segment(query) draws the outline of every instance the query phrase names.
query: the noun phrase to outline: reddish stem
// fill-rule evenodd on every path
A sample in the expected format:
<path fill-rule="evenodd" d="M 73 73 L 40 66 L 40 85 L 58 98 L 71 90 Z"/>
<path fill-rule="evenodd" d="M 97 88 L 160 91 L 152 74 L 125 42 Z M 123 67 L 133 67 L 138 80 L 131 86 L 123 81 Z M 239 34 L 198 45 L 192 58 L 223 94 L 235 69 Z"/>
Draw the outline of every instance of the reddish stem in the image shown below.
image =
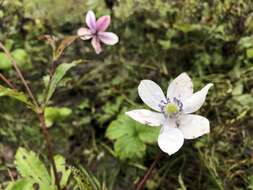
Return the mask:
<path fill-rule="evenodd" d="M 56 165 L 53 157 L 52 146 L 52 140 L 49 134 L 46 126 L 44 112 L 42 112 L 37 115 L 39 115 L 40 125 L 41 128 L 45 139 L 46 139 L 46 142 L 49 160 L 51 160 L 53 170 L 55 178 L 55 182 L 58 189 L 59 190 L 61 190 L 60 185 L 59 178 L 58 178 Z"/>
<path fill-rule="evenodd" d="M 155 166 L 161 157 L 161 152 L 159 152 L 155 158 L 153 162 L 144 176 L 138 183 L 135 190 L 141 190 L 144 186 L 146 182 L 150 176 L 152 172 L 155 167 Z"/>
<path fill-rule="evenodd" d="M 12 84 L 10 80 L 7 79 L 4 75 L 0 73 L 0 78 L 11 88 L 15 90 L 16 89 L 14 85 Z"/>

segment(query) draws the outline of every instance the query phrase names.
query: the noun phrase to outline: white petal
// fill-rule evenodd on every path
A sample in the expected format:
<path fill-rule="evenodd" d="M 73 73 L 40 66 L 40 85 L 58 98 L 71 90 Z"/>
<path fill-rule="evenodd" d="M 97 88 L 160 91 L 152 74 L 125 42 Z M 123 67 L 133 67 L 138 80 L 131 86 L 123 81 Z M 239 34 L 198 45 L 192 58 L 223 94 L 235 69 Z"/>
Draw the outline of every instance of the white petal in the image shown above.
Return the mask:
<path fill-rule="evenodd" d="M 102 52 L 102 49 L 100 41 L 95 35 L 92 39 L 91 43 L 96 53 L 99 54 Z"/>
<path fill-rule="evenodd" d="M 192 113 L 197 111 L 203 104 L 206 98 L 206 96 L 208 92 L 208 91 L 213 85 L 214 84 L 210 83 L 208 84 L 201 90 L 195 93 L 189 98 L 184 101 L 183 102 L 183 112 L 186 113 Z"/>
<path fill-rule="evenodd" d="M 115 34 L 111 32 L 99 32 L 98 35 L 99 39 L 104 43 L 108 45 L 116 45 L 114 44 L 118 43 L 119 39 L 119 37 Z"/>
<path fill-rule="evenodd" d="M 162 90 L 156 83 L 150 80 L 142 80 L 139 85 L 138 87 L 138 91 L 139 95 L 143 102 L 153 109 L 160 112 L 161 110 L 159 106 L 159 105 L 163 100 L 165 103 L 166 99 Z"/>
<path fill-rule="evenodd" d="M 165 128 L 167 129 L 162 129 L 158 138 L 158 144 L 160 148 L 163 152 L 165 152 L 170 155 L 171 155 L 177 152 L 182 146 L 184 142 L 184 138 L 182 132 L 177 128 Z"/>
<path fill-rule="evenodd" d="M 92 33 L 88 28 L 82 27 L 83 28 L 79 28 L 77 32 L 78 36 L 81 36 L 79 37 L 83 40 L 87 40 L 92 38 Z"/>
<path fill-rule="evenodd" d="M 190 97 L 193 93 L 193 85 L 191 79 L 186 73 L 182 73 L 172 81 L 169 85 L 167 92 L 167 97 L 171 99 L 174 97 L 178 98 L 176 99 L 184 100 L 186 98 Z"/>
<path fill-rule="evenodd" d="M 90 10 L 90 11 L 87 12 L 86 17 L 86 23 L 89 28 L 92 32 L 95 32 L 96 30 L 96 18 L 94 12 Z"/>
<path fill-rule="evenodd" d="M 178 122 L 179 128 L 182 132 L 184 136 L 185 139 L 194 139 L 199 137 L 210 132 L 210 127 L 209 120 L 203 116 L 191 114 L 187 114 L 180 117 Z"/>
<path fill-rule="evenodd" d="M 175 118 L 167 117 L 164 121 L 163 126 L 161 130 L 161 132 L 164 130 L 166 130 L 170 128 L 176 128 L 177 126 L 176 119 Z"/>
<path fill-rule="evenodd" d="M 161 126 L 163 123 L 165 118 L 164 118 L 163 114 L 143 109 L 138 109 L 140 110 L 133 110 L 125 113 L 133 119 L 143 124 L 146 124 L 152 126 Z"/>

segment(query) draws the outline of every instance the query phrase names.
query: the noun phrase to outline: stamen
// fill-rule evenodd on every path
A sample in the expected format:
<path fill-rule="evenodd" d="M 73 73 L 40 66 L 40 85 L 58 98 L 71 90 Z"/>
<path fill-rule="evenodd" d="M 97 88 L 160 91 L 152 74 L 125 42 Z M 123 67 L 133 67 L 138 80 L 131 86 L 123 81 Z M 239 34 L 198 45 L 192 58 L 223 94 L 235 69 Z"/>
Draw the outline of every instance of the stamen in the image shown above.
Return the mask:
<path fill-rule="evenodd" d="M 172 117 L 177 116 L 181 111 L 182 113 L 183 107 L 183 106 L 182 102 L 178 99 L 174 97 L 172 100 L 172 101 L 168 98 L 167 97 L 166 101 L 162 100 L 160 101 L 159 105 L 158 105 L 161 110 L 161 113 L 163 113 L 165 117 L 169 117 L 168 116 Z"/>

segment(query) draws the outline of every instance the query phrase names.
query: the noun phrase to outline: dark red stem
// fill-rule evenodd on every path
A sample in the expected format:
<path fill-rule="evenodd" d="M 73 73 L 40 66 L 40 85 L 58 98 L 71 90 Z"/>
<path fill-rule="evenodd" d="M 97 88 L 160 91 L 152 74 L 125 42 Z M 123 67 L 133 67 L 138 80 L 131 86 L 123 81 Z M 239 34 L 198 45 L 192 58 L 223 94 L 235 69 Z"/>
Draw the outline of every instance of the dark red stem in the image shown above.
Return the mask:
<path fill-rule="evenodd" d="M 52 141 L 47 129 L 46 125 L 45 120 L 44 112 L 40 112 L 42 113 L 39 113 L 40 126 L 42 130 L 44 137 L 45 138 L 47 143 L 46 142 L 48 154 L 49 160 L 51 160 L 52 165 L 55 178 L 55 182 L 58 189 L 59 190 L 61 190 L 60 185 L 59 178 L 58 178 L 56 165 L 53 157 L 52 145 Z"/>
<path fill-rule="evenodd" d="M 159 152 L 155 158 L 153 162 L 144 176 L 138 183 L 135 190 L 141 190 L 144 186 L 146 182 L 149 178 L 158 161 L 160 160 L 161 156 L 161 152 Z"/>

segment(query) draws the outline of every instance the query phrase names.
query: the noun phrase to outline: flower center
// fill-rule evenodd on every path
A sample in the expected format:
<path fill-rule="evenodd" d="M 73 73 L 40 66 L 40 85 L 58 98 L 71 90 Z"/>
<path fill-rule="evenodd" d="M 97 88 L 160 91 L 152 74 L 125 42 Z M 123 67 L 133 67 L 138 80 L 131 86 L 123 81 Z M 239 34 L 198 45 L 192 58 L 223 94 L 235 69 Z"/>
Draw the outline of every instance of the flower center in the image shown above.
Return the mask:
<path fill-rule="evenodd" d="M 181 101 L 180 100 L 176 98 L 172 98 L 172 99 L 167 98 L 166 101 L 164 101 L 162 100 L 159 105 L 160 109 L 161 107 L 161 112 L 163 113 L 165 117 L 172 117 L 176 116 L 181 113 L 183 109 L 183 105 Z"/>
<path fill-rule="evenodd" d="M 165 109 L 168 115 L 176 114 L 176 113 L 180 111 L 180 108 L 174 103 L 168 103 L 165 107 Z"/>

